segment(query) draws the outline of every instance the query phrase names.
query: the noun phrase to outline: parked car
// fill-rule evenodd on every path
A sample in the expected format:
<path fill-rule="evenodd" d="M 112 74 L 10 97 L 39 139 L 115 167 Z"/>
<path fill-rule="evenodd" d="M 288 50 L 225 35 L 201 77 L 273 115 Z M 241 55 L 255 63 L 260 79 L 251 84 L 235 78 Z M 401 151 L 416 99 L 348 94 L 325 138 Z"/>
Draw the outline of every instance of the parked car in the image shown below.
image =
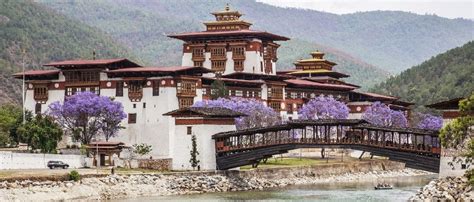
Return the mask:
<path fill-rule="evenodd" d="M 47 164 L 47 165 L 50 169 L 59 168 L 67 169 L 69 166 L 69 165 L 61 161 L 49 161 Z"/>

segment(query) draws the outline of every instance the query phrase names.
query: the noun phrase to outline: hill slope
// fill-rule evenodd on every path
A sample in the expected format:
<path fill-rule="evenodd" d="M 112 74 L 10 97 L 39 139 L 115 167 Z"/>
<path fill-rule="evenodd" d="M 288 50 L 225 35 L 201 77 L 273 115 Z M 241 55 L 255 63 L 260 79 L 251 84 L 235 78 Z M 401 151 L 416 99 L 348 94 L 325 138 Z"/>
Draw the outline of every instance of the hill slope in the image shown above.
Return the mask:
<path fill-rule="evenodd" d="M 170 33 L 198 30 L 203 30 L 201 21 L 209 18 L 208 12 L 213 10 L 207 6 L 216 4 L 212 2 L 207 2 L 211 4 L 195 4 L 196 10 L 206 11 L 200 16 L 195 19 L 189 16 L 174 13 L 171 13 L 161 6 L 163 2 L 153 2 L 145 1 L 143 5 L 135 1 L 131 2 L 127 1 L 118 2 L 104 1 L 93 2 L 87 1 L 77 1 L 73 3 L 67 2 L 46 1 L 45 4 L 66 14 L 69 14 L 78 19 L 95 27 L 100 28 L 118 40 L 127 45 L 138 54 L 154 64 L 159 65 L 179 65 L 181 61 L 181 56 L 182 42 L 165 36 Z M 317 49 L 327 52 L 327 57 L 340 65 L 336 67 L 342 72 L 354 75 L 347 80 L 365 87 L 379 82 L 388 77 L 388 73 L 371 65 L 352 57 L 348 54 L 336 49 L 325 47 L 315 43 L 297 39 L 294 39 L 282 44 L 279 53 L 279 61 L 277 66 L 280 70 L 294 68 L 293 64 L 297 59 L 309 57 L 309 53 Z M 128 5 L 123 8 L 123 4 Z"/>
<path fill-rule="evenodd" d="M 438 55 L 426 61 L 403 72 L 399 75 L 391 78 L 373 88 L 373 91 L 385 93 L 401 97 L 408 101 L 423 105 L 454 98 L 468 96 L 473 92 L 474 88 L 474 40 L 460 47 L 455 48 L 444 53 Z"/>
<path fill-rule="evenodd" d="M 250 0 L 233 0 L 231 7 L 241 11 L 245 14 L 244 18 L 255 23 L 254 28 L 266 30 L 291 37 L 337 49 L 392 73 L 398 73 L 435 55 L 474 39 L 474 22 L 470 20 L 456 19 L 452 20 L 431 15 L 420 15 L 404 12 L 381 11 L 339 15 L 322 12 L 289 8 L 280 8 Z M 134 0 L 78 1 L 71 2 L 39 0 L 46 5 L 91 25 L 100 28 L 134 48 L 142 55 L 146 55 L 148 60 L 165 64 L 170 64 L 174 61 L 179 61 L 179 43 L 166 38 L 166 34 L 178 32 L 202 30 L 202 21 L 212 20 L 211 11 L 221 10 L 228 1 L 222 0 L 162 0 L 158 1 Z"/>
<path fill-rule="evenodd" d="M 100 31 L 96 29 L 64 16 L 48 8 L 30 1 L 0 0 L 0 103 L 11 102 L 20 103 L 21 89 L 18 80 L 12 78 L 11 73 L 20 71 L 24 58 L 26 69 L 33 69 L 42 68 L 41 65 L 50 61 L 57 60 L 77 58 L 91 58 L 94 50 L 96 51 L 98 57 L 130 57 L 137 60 L 136 57 L 129 53 L 123 46 L 119 45 Z M 22 57 L 22 50 L 25 49 L 25 57 Z"/>

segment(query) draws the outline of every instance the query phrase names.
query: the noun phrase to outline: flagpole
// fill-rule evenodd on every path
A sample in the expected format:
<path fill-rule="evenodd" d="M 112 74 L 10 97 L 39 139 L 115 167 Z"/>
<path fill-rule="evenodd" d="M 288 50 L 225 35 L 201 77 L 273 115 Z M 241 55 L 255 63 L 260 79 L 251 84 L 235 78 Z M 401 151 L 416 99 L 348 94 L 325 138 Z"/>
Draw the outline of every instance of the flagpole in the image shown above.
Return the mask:
<path fill-rule="evenodd" d="M 24 49 L 22 49 L 22 70 L 23 74 L 22 83 L 22 108 L 23 124 L 27 123 L 26 122 L 25 104 L 25 72 L 25 58 L 24 60 L 26 50 Z"/>

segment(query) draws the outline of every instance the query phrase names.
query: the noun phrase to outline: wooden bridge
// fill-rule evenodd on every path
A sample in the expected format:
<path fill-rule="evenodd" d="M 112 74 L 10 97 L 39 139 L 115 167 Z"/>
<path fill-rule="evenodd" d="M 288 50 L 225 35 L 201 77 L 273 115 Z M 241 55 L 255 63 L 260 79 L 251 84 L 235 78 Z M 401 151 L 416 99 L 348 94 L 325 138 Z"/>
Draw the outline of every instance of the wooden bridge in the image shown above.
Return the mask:
<path fill-rule="evenodd" d="M 345 119 L 343 120 L 302 120 L 290 121 L 284 124 L 266 127 L 236 131 L 224 132 L 213 135 L 215 142 L 217 169 L 223 170 L 237 167 L 245 165 L 257 165 L 262 160 L 270 157 L 276 154 L 282 154 L 294 149 L 303 148 L 330 148 L 353 149 L 371 153 L 371 155 L 388 157 L 391 160 L 405 163 L 406 167 L 439 173 L 440 155 L 440 143 L 437 131 L 433 131 L 408 128 L 381 127 L 372 125 L 363 120 Z"/>

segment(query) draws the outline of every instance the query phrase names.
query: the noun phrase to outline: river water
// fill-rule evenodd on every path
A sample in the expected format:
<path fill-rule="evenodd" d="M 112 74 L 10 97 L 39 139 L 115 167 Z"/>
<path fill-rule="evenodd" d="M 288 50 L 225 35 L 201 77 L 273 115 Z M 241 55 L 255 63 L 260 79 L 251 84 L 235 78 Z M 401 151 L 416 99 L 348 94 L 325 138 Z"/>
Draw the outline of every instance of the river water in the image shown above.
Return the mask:
<path fill-rule="evenodd" d="M 281 188 L 269 189 L 262 191 L 251 191 L 231 192 L 211 193 L 187 195 L 171 196 L 140 197 L 139 198 L 119 200 L 117 201 L 136 202 L 142 202 L 162 200 L 179 201 L 189 201 L 193 200 L 210 201 L 234 201 L 257 200 L 267 200 L 312 201 L 382 201 L 386 202 L 393 201 L 406 201 L 431 180 L 438 176 L 435 175 L 430 175 L 426 176 L 405 177 L 391 178 L 383 178 L 373 181 L 356 182 L 346 183 L 337 182 L 331 183 L 324 183 L 312 185 L 289 186 Z M 391 190 L 374 190 L 374 186 L 378 183 L 389 183 L 395 187 Z"/>

